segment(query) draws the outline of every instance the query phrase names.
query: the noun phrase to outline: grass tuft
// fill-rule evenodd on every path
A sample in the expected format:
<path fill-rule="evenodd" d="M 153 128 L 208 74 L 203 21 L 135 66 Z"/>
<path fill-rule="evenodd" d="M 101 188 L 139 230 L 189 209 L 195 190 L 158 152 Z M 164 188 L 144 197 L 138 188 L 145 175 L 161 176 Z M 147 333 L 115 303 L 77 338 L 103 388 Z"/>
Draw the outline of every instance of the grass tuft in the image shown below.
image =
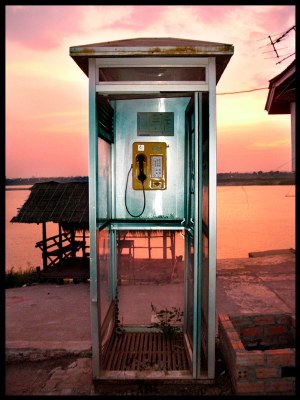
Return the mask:
<path fill-rule="evenodd" d="M 8 270 L 5 274 L 5 288 L 12 288 L 21 287 L 25 285 L 29 286 L 39 281 L 38 276 L 35 270 L 32 266 L 28 265 L 27 269 L 23 271 L 20 269 L 17 271 L 15 271 L 13 266 L 9 271 Z"/>

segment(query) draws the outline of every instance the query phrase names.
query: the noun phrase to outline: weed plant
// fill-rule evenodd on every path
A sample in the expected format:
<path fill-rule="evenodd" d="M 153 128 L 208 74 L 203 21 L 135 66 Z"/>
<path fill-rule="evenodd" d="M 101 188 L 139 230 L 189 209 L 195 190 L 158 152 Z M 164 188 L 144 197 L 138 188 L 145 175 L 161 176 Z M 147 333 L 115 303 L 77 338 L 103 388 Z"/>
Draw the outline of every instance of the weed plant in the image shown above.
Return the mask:
<path fill-rule="evenodd" d="M 158 310 L 151 302 L 151 310 L 154 314 L 156 318 L 156 322 L 153 322 L 151 325 L 152 328 L 156 328 L 160 330 L 166 337 L 171 338 L 175 337 L 181 330 L 181 326 L 177 324 L 182 322 L 183 312 L 179 309 L 181 308 L 173 307 L 170 309 L 166 308 Z"/>

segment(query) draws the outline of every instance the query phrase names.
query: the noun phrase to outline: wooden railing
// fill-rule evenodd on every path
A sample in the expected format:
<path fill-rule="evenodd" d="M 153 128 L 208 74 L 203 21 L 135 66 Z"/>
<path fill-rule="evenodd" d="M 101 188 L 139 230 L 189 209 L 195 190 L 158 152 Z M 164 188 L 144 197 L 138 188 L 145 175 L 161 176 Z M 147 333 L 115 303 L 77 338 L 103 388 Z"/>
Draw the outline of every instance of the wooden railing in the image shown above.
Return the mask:
<path fill-rule="evenodd" d="M 35 247 L 40 248 L 43 254 L 44 264 L 44 269 L 58 264 L 67 258 L 76 257 L 76 253 L 80 250 L 82 250 L 82 257 L 89 257 L 89 252 L 85 251 L 90 247 L 86 245 L 87 236 L 75 235 L 72 238 L 71 232 L 64 232 L 60 235 L 55 235 L 48 238 L 46 240 L 42 240 L 36 243 Z"/>

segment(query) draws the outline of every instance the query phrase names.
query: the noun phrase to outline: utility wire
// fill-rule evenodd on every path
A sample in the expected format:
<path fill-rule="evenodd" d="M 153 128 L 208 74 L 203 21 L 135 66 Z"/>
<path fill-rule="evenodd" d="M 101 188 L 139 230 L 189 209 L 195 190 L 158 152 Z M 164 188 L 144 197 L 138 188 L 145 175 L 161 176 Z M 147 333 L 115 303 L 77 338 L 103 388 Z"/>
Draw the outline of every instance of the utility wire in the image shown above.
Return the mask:
<path fill-rule="evenodd" d="M 274 168 L 274 170 L 278 170 L 282 167 L 288 164 L 294 160 L 294 158 L 293 156 L 290 160 Z"/>
<path fill-rule="evenodd" d="M 268 88 L 270 87 L 262 87 L 264 88 L 259 88 L 247 90 L 242 91 L 228 92 L 220 93 L 216 93 L 216 95 L 224 95 L 233 94 L 244 93 L 256 91 L 269 89 Z"/>

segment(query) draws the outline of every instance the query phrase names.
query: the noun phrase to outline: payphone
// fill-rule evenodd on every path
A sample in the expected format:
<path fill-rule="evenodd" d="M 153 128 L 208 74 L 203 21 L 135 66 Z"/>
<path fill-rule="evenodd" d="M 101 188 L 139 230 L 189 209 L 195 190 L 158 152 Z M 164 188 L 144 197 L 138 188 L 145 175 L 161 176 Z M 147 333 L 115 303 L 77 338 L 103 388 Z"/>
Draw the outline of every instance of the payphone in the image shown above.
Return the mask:
<path fill-rule="evenodd" d="M 135 190 L 162 190 L 166 189 L 167 174 L 166 173 L 166 150 L 167 146 L 165 142 L 134 142 L 132 148 L 132 188 Z"/>
<path fill-rule="evenodd" d="M 125 191 L 125 206 L 128 213 L 131 217 L 140 217 L 144 212 L 146 205 L 146 201 L 145 190 L 165 190 L 167 186 L 167 165 L 166 154 L 167 144 L 164 142 L 134 142 L 132 146 L 132 163 L 129 171 L 128 172 Z M 129 174 L 132 169 L 132 188 L 135 190 L 143 190 L 143 207 L 141 212 L 135 216 L 129 209 L 127 203 L 127 193 Z"/>

